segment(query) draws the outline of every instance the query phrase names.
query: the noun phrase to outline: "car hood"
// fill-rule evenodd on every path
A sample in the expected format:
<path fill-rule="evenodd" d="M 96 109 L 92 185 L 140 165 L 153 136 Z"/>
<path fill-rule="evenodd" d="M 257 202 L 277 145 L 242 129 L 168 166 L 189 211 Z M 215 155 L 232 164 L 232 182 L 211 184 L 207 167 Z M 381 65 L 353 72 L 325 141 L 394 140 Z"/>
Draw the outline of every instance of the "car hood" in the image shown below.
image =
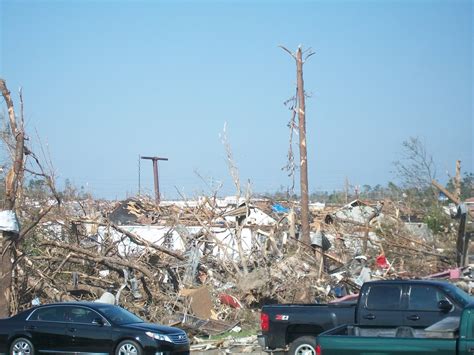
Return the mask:
<path fill-rule="evenodd" d="M 120 326 L 124 327 L 138 330 L 149 331 L 154 332 L 162 334 L 173 334 L 184 333 L 184 331 L 180 329 L 173 327 L 169 327 L 167 326 L 150 323 L 141 322 L 139 323 L 134 323 L 122 325 Z"/>

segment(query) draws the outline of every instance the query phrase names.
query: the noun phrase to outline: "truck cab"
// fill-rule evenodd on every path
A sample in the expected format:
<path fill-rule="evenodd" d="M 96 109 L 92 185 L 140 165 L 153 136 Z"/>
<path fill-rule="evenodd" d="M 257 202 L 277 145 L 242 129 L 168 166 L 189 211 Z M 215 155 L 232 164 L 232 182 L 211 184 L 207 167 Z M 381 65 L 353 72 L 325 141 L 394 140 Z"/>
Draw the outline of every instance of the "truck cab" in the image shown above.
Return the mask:
<path fill-rule="evenodd" d="M 383 281 L 367 282 L 362 288 L 356 313 L 356 324 L 361 325 L 395 326 L 406 326 L 418 328 L 427 327 L 449 315 L 460 315 L 463 309 L 472 299 L 468 294 L 451 284 L 444 282 L 425 280 L 395 280 Z"/>

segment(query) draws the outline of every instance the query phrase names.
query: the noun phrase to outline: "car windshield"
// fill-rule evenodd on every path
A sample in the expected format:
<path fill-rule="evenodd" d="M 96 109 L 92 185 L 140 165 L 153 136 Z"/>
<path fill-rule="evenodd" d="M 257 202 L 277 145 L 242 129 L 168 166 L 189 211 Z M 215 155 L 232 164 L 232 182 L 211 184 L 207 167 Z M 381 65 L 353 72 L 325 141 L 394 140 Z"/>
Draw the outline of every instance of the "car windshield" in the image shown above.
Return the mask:
<path fill-rule="evenodd" d="M 145 322 L 141 318 L 126 310 L 120 307 L 116 306 L 109 306 L 105 307 L 99 307 L 98 310 L 111 322 L 120 325 L 135 323 L 140 323 Z"/>

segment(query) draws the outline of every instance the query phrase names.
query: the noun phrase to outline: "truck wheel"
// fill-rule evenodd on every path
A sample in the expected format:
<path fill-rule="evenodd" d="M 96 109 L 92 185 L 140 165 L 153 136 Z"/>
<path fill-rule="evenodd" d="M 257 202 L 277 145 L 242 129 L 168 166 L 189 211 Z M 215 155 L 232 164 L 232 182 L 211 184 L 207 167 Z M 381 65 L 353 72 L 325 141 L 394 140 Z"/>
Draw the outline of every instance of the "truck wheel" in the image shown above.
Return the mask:
<path fill-rule="evenodd" d="M 292 342 L 289 351 L 289 355 L 316 355 L 316 350 L 315 352 L 316 344 L 316 336 L 304 336 L 298 338 Z"/>

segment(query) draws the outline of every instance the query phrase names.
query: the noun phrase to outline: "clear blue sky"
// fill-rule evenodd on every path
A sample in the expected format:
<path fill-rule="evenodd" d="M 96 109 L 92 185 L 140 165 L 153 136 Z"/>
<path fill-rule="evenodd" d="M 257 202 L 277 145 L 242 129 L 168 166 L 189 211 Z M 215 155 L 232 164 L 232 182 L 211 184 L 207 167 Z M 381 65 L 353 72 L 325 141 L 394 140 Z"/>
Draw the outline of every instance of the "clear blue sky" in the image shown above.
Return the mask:
<path fill-rule="evenodd" d="M 160 164 L 161 189 L 165 197 L 176 197 L 175 186 L 191 197 L 207 189 L 195 173 L 224 182 L 223 195 L 234 191 L 226 166 L 225 152 L 219 138 L 225 122 L 242 181 L 251 180 L 254 192 L 274 191 L 291 183 L 280 167 L 285 166 L 289 132 L 286 126 L 291 114 L 282 103 L 295 93 L 295 62 L 277 46 L 281 44 L 295 50 L 299 44 L 317 51 L 305 65 L 305 89 L 313 96 L 307 100 L 307 119 L 310 191 L 341 189 L 347 176 L 351 184 L 383 184 L 395 180 L 392 162 L 400 158 L 402 142 L 410 136 L 418 136 L 435 158 L 440 180 L 446 180 L 446 171 L 453 173 L 456 159 L 462 159 L 463 171 L 473 171 L 473 1 L 257 1 L 17 1 L 1 0 L 0 5 L 1 39 L 0 72 L 12 91 L 23 88 L 26 108 L 27 129 L 32 136 L 39 135 L 48 145 L 60 182 L 68 178 L 78 186 L 84 185 L 98 197 L 119 198 L 137 191 L 137 158 L 139 154 L 169 157 L 169 161 Z M 142 185 L 145 191 L 153 191 L 151 161 L 142 163 Z"/>

